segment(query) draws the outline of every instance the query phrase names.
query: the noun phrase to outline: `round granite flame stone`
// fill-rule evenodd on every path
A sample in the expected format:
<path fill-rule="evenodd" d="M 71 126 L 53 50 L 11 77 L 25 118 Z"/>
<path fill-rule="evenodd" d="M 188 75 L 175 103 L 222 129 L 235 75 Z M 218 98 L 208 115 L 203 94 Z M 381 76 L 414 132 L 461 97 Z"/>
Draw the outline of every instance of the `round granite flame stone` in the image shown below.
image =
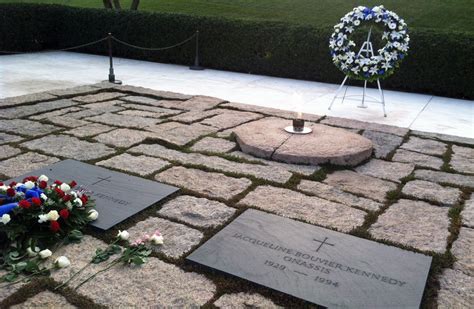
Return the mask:
<path fill-rule="evenodd" d="M 355 166 L 362 162 L 371 156 L 373 148 L 372 142 L 368 139 L 358 134 L 342 129 L 320 124 L 314 124 L 310 123 L 306 124 L 314 131 L 310 134 L 302 135 L 291 134 L 284 131 L 285 126 L 291 125 L 291 121 L 279 118 L 275 118 L 271 117 L 245 124 L 240 126 L 234 130 L 238 144 L 243 152 L 259 157 L 290 163 L 309 164 L 315 165 L 326 163 L 345 166 Z"/>

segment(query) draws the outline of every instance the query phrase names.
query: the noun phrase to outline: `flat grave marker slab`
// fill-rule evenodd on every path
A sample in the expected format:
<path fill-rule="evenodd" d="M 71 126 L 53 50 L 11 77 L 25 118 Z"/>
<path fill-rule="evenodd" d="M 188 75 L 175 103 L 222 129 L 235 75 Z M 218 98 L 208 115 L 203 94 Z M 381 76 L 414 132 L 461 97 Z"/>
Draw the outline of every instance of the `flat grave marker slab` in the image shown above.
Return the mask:
<path fill-rule="evenodd" d="M 335 308 L 419 308 L 431 263 L 431 257 L 385 245 L 256 210 L 249 209 L 186 258 L 189 260 L 222 271 L 325 307 Z"/>
<path fill-rule="evenodd" d="M 92 192 L 90 194 L 96 203 L 96 208 L 99 213 L 99 218 L 90 224 L 99 229 L 106 230 L 179 190 L 178 188 L 153 181 L 113 171 L 100 167 L 69 159 L 68 159 L 28 173 L 24 175 L 11 179 L 18 182 L 27 176 L 34 175 L 39 176 L 42 174 L 48 176 L 51 182 L 57 179 L 67 183 L 74 180 L 81 186 Z"/>

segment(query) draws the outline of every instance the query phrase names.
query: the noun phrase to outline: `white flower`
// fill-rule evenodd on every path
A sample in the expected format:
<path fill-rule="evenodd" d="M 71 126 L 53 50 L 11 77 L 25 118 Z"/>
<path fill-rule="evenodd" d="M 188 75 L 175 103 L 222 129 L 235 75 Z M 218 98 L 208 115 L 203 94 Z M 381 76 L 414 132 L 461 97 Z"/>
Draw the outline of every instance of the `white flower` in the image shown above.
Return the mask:
<path fill-rule="evenodd" d="M 0 220 L 0 222 L 1 222 L 5 225 L 11 221 L 11 218 L 9 214 L 3 214 Z"/>
<path fill-rule="evenodd" d="M 352 23 L 356 26 L 359 26 L 360 25 L 360 21 L 358 20 L 356 20 Z"/>
<path fill-rule="evenodd" d="M 38 177 L 38 181 L 43 181 L 48 182 L 49 180 L 49 179 L 46 175 L 42 175 Z"/>
<path fill-rule="evenodd" d="M 122 231 L 118 230 L 120 231 L 118 232 L 117 237 L 123 240 L 128 240 L 129 238 L 129 234 L 126 230 Z"/>
<path fill-rule="evenodd" d="M 40 248 L 39 247 L 35 247 L 35 248 L 33 251 L 29 246 L 27 249 L 27 253 L 29 257 L 33 257 L 37 256 L 39 251 L 40 251 Z"/>
<path fill-rule="evenodd" d="M 35 185 L 32 181 L 28 181 L 24 183 L 24 187 L 28 190 L 29 190 L 35 187 Z"/>
<path fill-rule="evenodd" d="M 369 71 L 370 74 L 373 75 L 377 74 L 378 71 L 376 67 L 371 67 Z"/>
<path fill-rule="evenodd" d="M 52 253 L 49 249 L 45 249 L 41 251 L 40 250 L 39 254 L 42 259 L 45 259 L 51 256 L 52 254 Z"/>
<path fill-rule="evenodd" d="M 64 268 L 70 266 L 71 263 L 70 262 L 68 258 L 64 256 L 61 256 L 57 258 L 54 263 L 59 268 Z"/>
<path fill-rule="evenodd" d="M 392 30 L 396 29 L 396 24 L 394 23 L 390 23 L 389 26 L 390 29 Z"/>
<path fill-rule="evenodd" d="M 64 183 L 63 182 L 60 186 L 60 189 L 65 192 L 67 193 L 67 192 L 71 190 L 71 188 L 68 184 Z"/>
<path fill-rule="evenodd" d="M 364 66 L 362 69 L 363 72 L 367 72 L 369 70 L 368 67 Z"/>
<path fill-rule="evenodd" d="M 150 240 L 152 244 L 157 245 L 162 245 L 164 242 L 163 236 L 154 234 L 154 235 L 151 236 L 149 240 Z"/>
<path fill-rule="evenodd" d="M 383 69 L 385 70 L 389 70 L 391 67 L 392 69 L 392 67 L 389 62 L 385 62 L 382 66 Z"/>
<path fill-rule="evenodd" d="M 49 221 L 49 218 L 47 214 L 41 214 L 37 217 L 39 217 L 38 223 L 43 223 Z"/>
<path fill-rule="evenodd" d="M 59 219 L 59 215 L 57 211 L 55 210 L 51 210 L 53 211 L 50 211 L 47 215 L 49 221 L 57 221 Z"/>
<path fill-rule="evenodd" d="M 393 43 L 393 45 L 396 49 L 397 48 L 400 46 L 400 43 L 396 41 Z"/>
<path fill-rule="evenodd" d="M 352 26 L 348 26 L 347 28 L 346 26 L 346 30 L 348 33 L 352 33 L 354 30 L 354 28 Z"/>
<path fill-rule="evenodd" d="M 42 194 L 41 192 L 40 197 L 43 201 L 45 201 L 49 198 L 43 193 Z"/>
<path fill-rule="evenodd" d="M 97 219 L 99 215 L 99 213 L 95 210 L 90 210 L 89 213 L 88 218 L 93 221 Z"/>
<path fill-rule="evenodd" d="M 73 206 L 72 203 L 69 201 L 65 203 L 65 204 L 69 211 L 70 210 L 74 207 Z"/>
<path fill-rule="evenodd" d="M 84 206 L 83 205 L 83 203 L 81 199 L 77 198 L 75 200 L 74 198 L 74 202 L 77 206 L 78 207 Z"/>

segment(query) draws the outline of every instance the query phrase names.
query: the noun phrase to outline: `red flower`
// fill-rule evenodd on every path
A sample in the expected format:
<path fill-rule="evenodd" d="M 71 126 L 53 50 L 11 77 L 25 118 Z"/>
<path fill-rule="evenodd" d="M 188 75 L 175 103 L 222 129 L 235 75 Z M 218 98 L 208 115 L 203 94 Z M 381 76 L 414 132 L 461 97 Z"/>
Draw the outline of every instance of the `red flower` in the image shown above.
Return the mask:
<path fill-rule="evenodd" d="M 12 188 L 8 188 L 6 192 L 7 194 L 7 196 L 12 197 L 14 197 L 16 193 L 16 191 Z"/>
<path fill-rule="evenodd" d="M 67 202 L 71 200 L 71 196 L 69 195 L 64 195 L 62 198 L 63 201 L 66 202 Z"/>
<path fill-rule="evenodd" d="M 68 218 L 70 213 L 69 213 L 68 209 L 63 209 L 61 210 L 60 210 L 59 214 L 65 221 Z"/>
<path fill-rule="evenodd" d="M 9 185 L 10 187 L 14 187 L 17 183 L 18 182 L 12 181 Z"/>
<path fill-rule="evenodd" d="M 36 182 L 38 178 L 37 176 L 29 176 L 25 178 L 24 177 L 23 182 L 25 182 L 29 181 Z"/>
<path fill-rule="evenodd" d="M 71 188 L 75 187 L 77 184 L 74 180 L 69 184 Z"/>
<path fill-rule="evenodd" d="M 60 198 L 63 198 L 65 195 L 65 193 L 61 190 L 62 189 L 56 188 L 54 189 L 57 194 Z"/>
<path fill-rule="evenodd" d="M 83 205 L 87 204 L 88 200 L 88 196 L 84 194 L 81 196 L 81 200 L 83 203 Z"/>
<path fill-rule="evenodd" d="M 56 181 L 55 179 L 54 184 L 59 185 L 63 184 L 62 183 L 61 181 L 57 180 Z"/>
<path fill-rule="evenodd" d="M 5 184 L 2 182 L 0 182 L 0 186 L 3 186 Z"/>
<path fill-rule="evenodd" d="M 39 186 L 40 189 L 45 189 L 47 186 L 47 182 L 45 181 L 40 181 Z"/>
<path fill-rule="evenodd" d="M 41 199 L 37 198 L 38 197 L 33 197 L 31 200 L 32 204 L 35 206 L 40 206 L 42 202 Z"/>
<path fill-rule="evenodd" d="M 51 231 L 56 232 L 58 232 L 60 228 L 60 224 L 56 221 L 51 221 L 50 223 L 50 227 Z"/>
<path fill-rule="evenodd" d="M 31 207 L 30 201 L 29 203 L 27 200 L 22 200 L 18 203 L 19 207 L 20 207 L 24 209 L 27 209 Z"/>

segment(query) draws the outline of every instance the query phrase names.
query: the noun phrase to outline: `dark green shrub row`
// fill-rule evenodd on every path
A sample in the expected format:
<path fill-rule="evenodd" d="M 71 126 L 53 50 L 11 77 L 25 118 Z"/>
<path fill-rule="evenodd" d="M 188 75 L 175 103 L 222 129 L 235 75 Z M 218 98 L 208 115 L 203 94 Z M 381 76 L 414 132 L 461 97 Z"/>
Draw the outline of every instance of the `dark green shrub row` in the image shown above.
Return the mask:
<path fill-rule="evenodd" d="M 335 83 L 340 83 L 343 76 L 332 63 L 328 51 L 328 39 L 333 29 L 319 29 L 308 26 L 298 26 L 281 23 L 244 21 L 170 14 L 128 11 L 120 12 L 102 9 L 84 9 L 59 6 L 8 4 L 0 5 L 1 27 L 8 30 L 0 33 L 0 50 L 34 50 L 69 47 L 101 38 L 110 32 L 120 39 L 140 46 L 155 47 L 172 45 L 185 39 L 196 31 L 200 30 L 200 49 L 201 63 L 208 68 Z M 383 82 L 383 88 L 426 93 L 463 98 L 474 98 L 474 75 L 471 70 L 474 66 L 474 38 L 472 34 L 453 32 L 437 32 L 415 29 L 411 31 L 411 52 L 397 73 Z M 114 44 L 114 55 L 123 57 L 178 64 L 191 64 L 194 58 L 194 42 L 168 51 L 145 52 Z M 80 50 L 84 52 L 106 54 L 106 44 L 103 43 Z"/>

